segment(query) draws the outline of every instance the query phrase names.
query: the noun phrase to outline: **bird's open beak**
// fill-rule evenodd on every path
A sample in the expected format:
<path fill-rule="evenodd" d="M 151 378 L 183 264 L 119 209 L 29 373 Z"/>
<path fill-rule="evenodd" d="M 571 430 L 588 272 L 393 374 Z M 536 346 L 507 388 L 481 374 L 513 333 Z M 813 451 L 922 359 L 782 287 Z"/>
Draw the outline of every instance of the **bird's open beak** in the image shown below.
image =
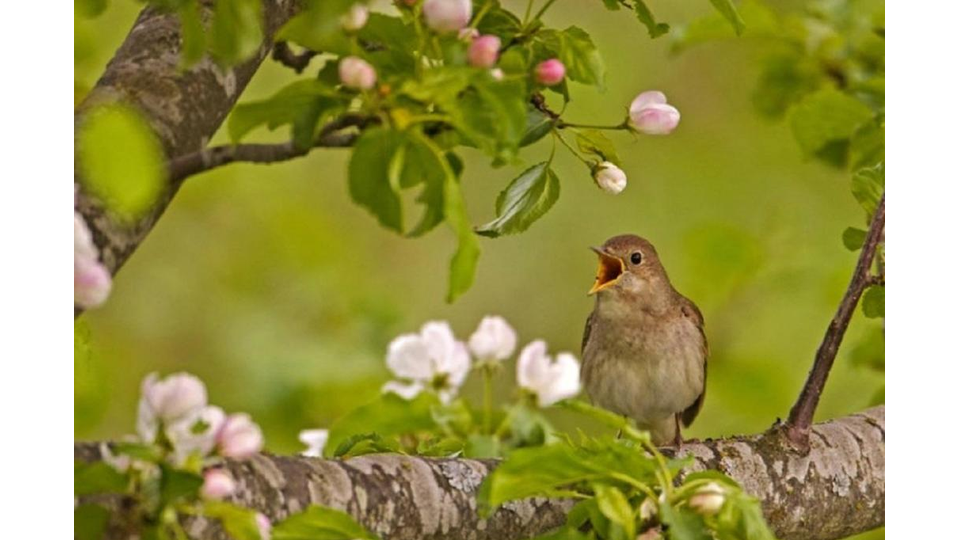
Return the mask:
<path fill-rule="evenodd" d="M 590 247 L 599 257 L 599 263 L 595 282 L 587 295 L 592 295 L 616 283 L 625 270 L 623 261 L 619 258 L 608 254 L 602 248 Z"/>

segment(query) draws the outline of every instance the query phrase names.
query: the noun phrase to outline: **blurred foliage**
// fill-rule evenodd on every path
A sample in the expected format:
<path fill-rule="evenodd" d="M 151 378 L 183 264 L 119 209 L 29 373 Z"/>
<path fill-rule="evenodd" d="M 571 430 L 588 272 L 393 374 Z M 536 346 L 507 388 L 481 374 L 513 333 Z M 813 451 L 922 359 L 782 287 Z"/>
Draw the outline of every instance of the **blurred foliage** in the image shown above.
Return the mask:
<path fill-rule="evenodd" d="M 190 370 L 206 381 L 214 398 L 228 408 L 248 410 L 264 429 L 270 450 L 294 452 L 299 429 L 327 426 L 350 410 L 375 398 L 387 374 L 382 362 L 387 341 L 431 318 L 447 318 L 462 337 L 486 313 L 504 314 L 521 332 L 521 342 L 544 337 L 553 349 L 578 351 L 596 259 L 585 249 L 621 232 L 638 233 L 654 241 L 676 287 L 703 308 L 711 350 L 708 399 L 689 436 L 712 437 L 765 429 L 791 406 L 851 273 L 859 247 L 850 223 L 863 224 L 865 209 L 851 195 L 851 175 L 836 165 L 858 170 L 883 160 L 882 2 L 739 2 L 746 28 L 738 41 L 730 24 L 700 0 L 652 4 L 660 21 L 697 21 L 671 30 L 669 38 L 637 41 L 647 29 L 616 13 L 559 2 L 544 18 L 553 25 L 572 21 L 593 32 L 594 44 L 604 53 L 608 75 L 603 93 L 581 85 L 567 89 L 577 102 L 571 121 L 619 117 L 638 91 L 661 88 L 683 112 L 683 123 L 670 137 L 635 139 L 627 133 L 611 133 L 631 185 L 616 198 L 598 191 L 578 160 L 559 154 L 550 165 L 565 192 L 547 216 L 523 235 L 478 240 L 485 250 L 473 287 L 453 305 L 445 303 L 448 239 L 434 233 L 412 242 L 377 226 L 351 199 L 347 183 L 348 155 L 342 150 L 320 150 L 303 159 L 269 167 L 237 165 L 191 179 L 154 230 L 117 277 L 110 302 L 82 317 L 75 332 L 75 436 L 82 439 L 119 437 L 132 427 L 139 381 L 150 371 Z M 817 412 L 820 419 L 850 413 L 882 399 L 883 321 L 856 316 Z M 141 8 L 133 2 L 78 2 L 75 26 L 75 103 L 92 87 Z M 509 182 L 507 175 L 486 165 L 482 152 L 466 150 L 460 186 L 476 224 L 495 218 L 488 205 Z M 296 79 L 291 72 L 267 60 L 241 98 L 245 104 L 267 99 Z M 810 125 L 793 121 L 795 107 L 814 107 L 840 119 Z M 542 140 L 520 151 L 519 161 L 531 167 L 550 150 Z M 562 412 L 554 415 L 555 424 L 596 432 L 600 429 Z M 250 127 L 257 139 L 281 141 L 288 135 Z M 501 374 L 496 386 L 502 394 L 513 386 Z M 229 141 L 226 125 L 212 142 Z M 104 10 L 97 20 L 82 16 Z"/>

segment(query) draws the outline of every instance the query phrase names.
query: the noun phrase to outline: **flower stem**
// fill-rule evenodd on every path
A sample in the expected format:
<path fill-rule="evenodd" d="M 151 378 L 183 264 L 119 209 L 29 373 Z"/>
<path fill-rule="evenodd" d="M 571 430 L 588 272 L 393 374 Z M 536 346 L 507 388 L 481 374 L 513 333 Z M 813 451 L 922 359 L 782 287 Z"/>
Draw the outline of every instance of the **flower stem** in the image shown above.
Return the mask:
<path fill-rule="evenodd" d="M 562 144 L 575 156 L 583 162 L 589 168 L 593 168 L 593 163 L 581 156 L 579 152 L 577 151 L 562 137 L 556 129 L 553 132 L 556 139 L 559 139 Z"/>
<path fill-rule="evenodd" d="M 572 128 L 592 129 L 605 130 L 630 130 L 629 126 L 627 122 L 624 122 L 618 125 L 611 126 L 607 125 L 584 124 L 574 123 L 569 123 L 561 120 L 557 125 L 557 129 Z"/>
<path fill-rule="evenodd" d="M 542 16 L 556 0 L 547 0 L 547 1 L 536 14 L 534 17 L 534 20 L 539 20 Z"/>
<path fill-rule="evenodd" d="M 492 371 L 489 365 L 485 365 L 482 369 L 483 381 L 483 433 L 491 433 L 492 425 Z"/>
<path fill-rule="evenodd" d="M 533 6 L 534 0 L 528 0 L 527 6 L 525 12 L 522 25 L 523 26 L 525 27 L 530 18 L 531 11 Z"/>

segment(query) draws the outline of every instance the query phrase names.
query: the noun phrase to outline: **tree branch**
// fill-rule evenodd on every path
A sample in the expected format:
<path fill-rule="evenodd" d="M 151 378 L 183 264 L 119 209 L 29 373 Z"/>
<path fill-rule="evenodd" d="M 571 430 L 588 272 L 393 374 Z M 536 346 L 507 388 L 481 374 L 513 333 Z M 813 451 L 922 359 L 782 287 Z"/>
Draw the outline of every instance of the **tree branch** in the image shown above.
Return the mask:
<path fill-rule="evenodd" d="M 784 428 L 788 439 L 802 449 L 810 444 L 810 427 L 822 392 L 849 323 L 863 293 L 868 286 L 884 282 L 882 276 L 871 276 L 870 272 L 879 244 L 883 238 L 885 226 L 885 195 L 882 195 L 870 226 L 849 286 L 835 314 L 817 351 L 814 363 L 797 401 L 792 408 Z"/>
<path fill-rule="evenodd" d="M 292 69 L 298 74 L 302 73 L 310 63 L 311 59 L 320 54 L 315 51 L 307 49 L 300 53 L 294 52 L 286 42 L 281 41 L 274 44 L 272 58 L 279 63 Z"/>
<path fill-rule="evenodd" d="M 262 511 L 275 522 L 314 503 L 345 510 L 385 540 L 443 539 L 504 540 L 526 538 L 560 526 L 573 501 L 536 498 L 506 504 L 486 519 L 479 518 L 475 496 L 482 479 L 497 465 L 494 460 L 417 458 L 392 453 L 359 457 L 343 461 L 289 456 L 260 455 L 249 461 L 226 464 L 241 488 L 232 501 Z M 681 450 L 696 458 L 692 470 L 719 469 L 740 482 L 744 489 L 761 500 L 766 517 L 777 537 L 783 540 L 832 540 L 884 525 L 885 417 L 882 406 L 813 427 L 809 453 L 797 452 L 777 428 L 763 434 L 685 444 Z M 187 524 L 193 537 L 202 540 L 226 538 L 215 523 L 198 518 Z M 132 539 L 135 533 L 127 522 L 130 512 L 114 511 L 108 540 Z M 75 458 L 89 462 L 101 458 L 97 443 L 76 443 Z M 97 496 L 80 502 L 97 502 L 117 510 L 129 508 L 120 496 Z"/>

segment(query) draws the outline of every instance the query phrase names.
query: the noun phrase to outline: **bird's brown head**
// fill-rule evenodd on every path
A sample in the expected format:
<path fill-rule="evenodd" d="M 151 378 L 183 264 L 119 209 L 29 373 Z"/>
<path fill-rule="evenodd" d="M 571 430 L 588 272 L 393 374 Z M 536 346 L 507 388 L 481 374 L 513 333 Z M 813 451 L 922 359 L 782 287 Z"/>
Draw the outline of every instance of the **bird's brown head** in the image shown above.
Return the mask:
<path fill-rule="evenodd" d="M 588 294 L 596 294 L 602 291 L 617 291 L 631 293 L 640 293 L 651 285 L 664 281 L 666 276 L 658 255 L 653 245 L 647 240 L 638 236 L 626 234 L 610 238 L 602 246 L 590 248 L 599 256 L 599 263 L 595 282 Z"/>

